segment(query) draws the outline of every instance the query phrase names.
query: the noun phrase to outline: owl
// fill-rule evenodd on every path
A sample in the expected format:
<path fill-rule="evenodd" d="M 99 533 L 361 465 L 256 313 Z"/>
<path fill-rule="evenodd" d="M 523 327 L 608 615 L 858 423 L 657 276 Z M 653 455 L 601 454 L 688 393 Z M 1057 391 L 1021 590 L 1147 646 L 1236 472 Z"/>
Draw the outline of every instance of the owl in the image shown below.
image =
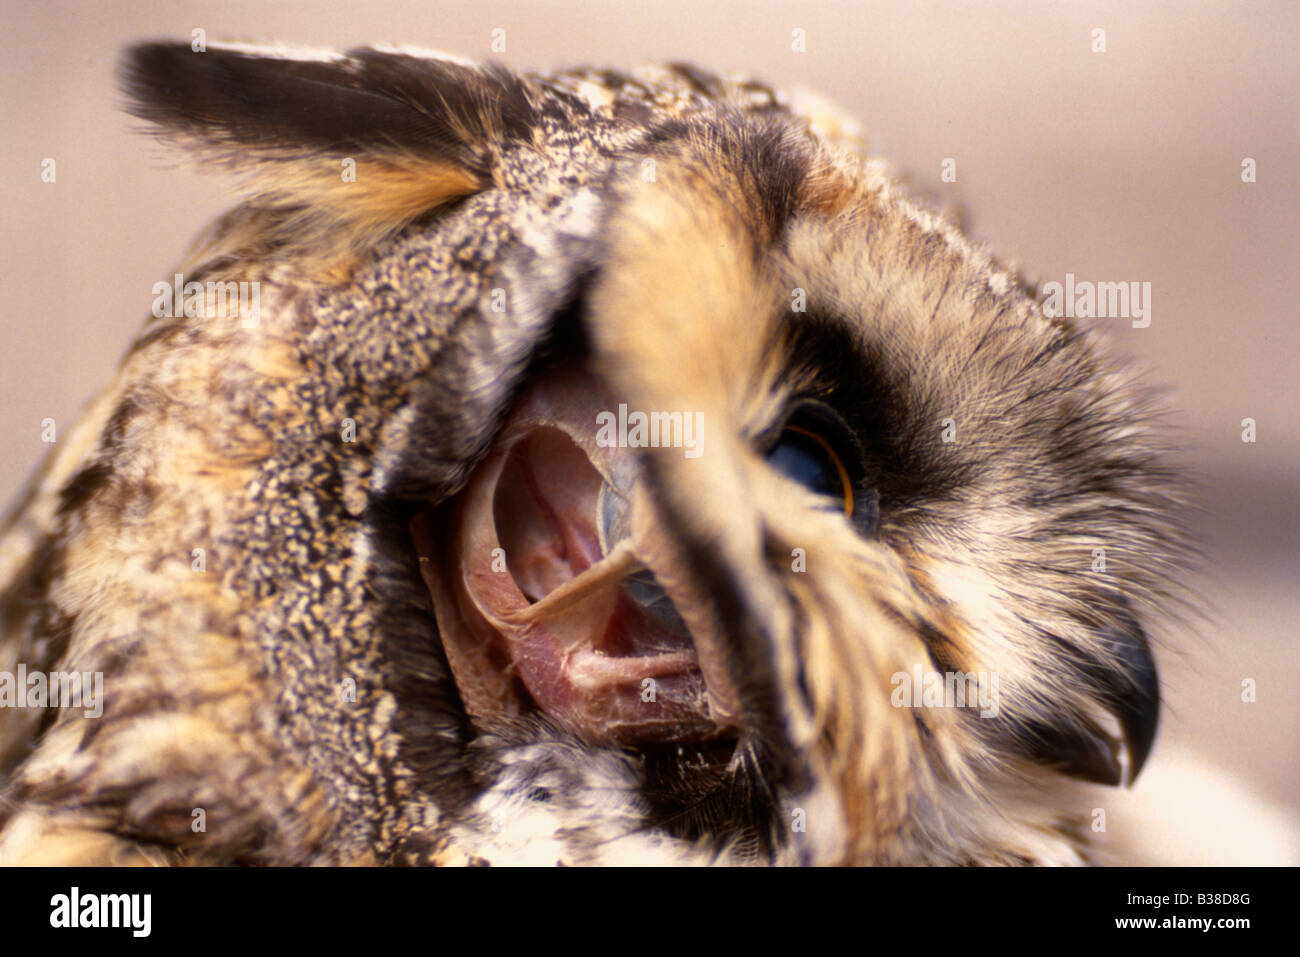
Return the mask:
<path fill-rule="evenodd" d="M 1175 603 L 1187 558 L 1183 482 L 1151 397 L 1083 324 L 1044 313 L 1031 286 L 901 190 L 846 114 L 819 99 L 685 65 L 527 74 L 416 48 L 363 48 L 344 54 L 292 48 L 152 42 L 129 50 L 122 75 L 132 111 L 185 162 L 234 174 L 242 197 L 154 289 L 150 315 L 112 383 L 57 445 L 3 529 L 0 559 L 0 861 L 12 864 L 1083 864 L 1094 860 L 1088 814 L 1098 787 L 1131 783 L 1153 748 L 1161 696 L 1147 628 Z"/>

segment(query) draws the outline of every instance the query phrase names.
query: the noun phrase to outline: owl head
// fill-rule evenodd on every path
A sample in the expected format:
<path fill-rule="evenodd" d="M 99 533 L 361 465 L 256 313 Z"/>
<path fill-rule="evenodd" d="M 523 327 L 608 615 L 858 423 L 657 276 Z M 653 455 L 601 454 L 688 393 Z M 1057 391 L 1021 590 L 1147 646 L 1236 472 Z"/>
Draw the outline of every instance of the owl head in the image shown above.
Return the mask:
<path fill-rule="evenodd" d="M 879 163 L 862 158 L 853 122 L 821 102 L 683 66 L 529 75 L 411 48 L 328 52 L 151 43 L 130 50 L 124 77 L 132 108 L 182 159 L 235 174 L 244 196 L 154 292 L 154 310 L 115 381 L 35 481 L 0 550 L 0 650 L 30 669 L 104 674 L 102 716 L 53 709 L 0 719 L 10 802 L 0 814 L 0 859 L 334 863 L 517 862 L 1075 863 L 1086 860 L 1085 788 L 1131 782 L 1153 746 L 1160 694 L 1144 623 L 1167 609 L 1183 562 L 1182 494 L 1148 398 L 1084 327 L 1045 316 L 1032 291 L 945 220 L 907 199 Z"/>

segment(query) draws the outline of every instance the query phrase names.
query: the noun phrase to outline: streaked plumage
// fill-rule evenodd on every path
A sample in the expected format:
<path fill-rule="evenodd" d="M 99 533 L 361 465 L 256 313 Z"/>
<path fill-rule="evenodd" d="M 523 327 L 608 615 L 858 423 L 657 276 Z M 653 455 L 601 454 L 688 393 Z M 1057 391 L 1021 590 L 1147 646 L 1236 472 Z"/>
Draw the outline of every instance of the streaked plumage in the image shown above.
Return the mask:
<path fill-rule="evenodd" d="M 1083 328 L 1044 317 L 1031 291 L 944 220 L 907 200 L 878 163 L 862 160 L 853 123 L 825 104 L 684 66 L 526 77 L 445 57 L 367 50 L 295 60 L 273 51 L 150 43 L 131 51 L 125 80 L 136 113 L 198 165 L 234 170 L 248 183 L 248 198 L 211 230 L 182 271 L 186 280 L 260 283 L 256 325 L 232 315 L 151 318 L 113 383 L 51 457 L 0 541 L 0 669 L 103 671 L 104 716 L 0 709 L 0 862 L 327 863 L 1080 863 L 1089 859 L 1078 779 L 1118 785 L 1138 772 L 1156 734 L 1157 676 L 1141 623 L 1165 612 L 1184 562 L 1180 484 L 1145 396 Z M 471 615 L 475 584 L 457 585 L 453 539 L 471 539 L 473 477 L 511 451 L 520 408 L 569 388 L 598 409 L 683 410 L 706 423 L 701 456 L 666 447 L 588 456 L 596 470 L 626 468 L 630 546 L 688 627 L 715 694 L 701 706 L 709 730 L 611 744 L 596 725 L 557 710 L 568 684 L 543 689 L 509 637 L 486 665 L 437 604 Z M 846 433 L 857 513 L 849 519 L 772 467 L 770 454 L 799 407 Z M 998 714 L 891 704 L 895 675 L 917 670 L 998 675 Z"/>

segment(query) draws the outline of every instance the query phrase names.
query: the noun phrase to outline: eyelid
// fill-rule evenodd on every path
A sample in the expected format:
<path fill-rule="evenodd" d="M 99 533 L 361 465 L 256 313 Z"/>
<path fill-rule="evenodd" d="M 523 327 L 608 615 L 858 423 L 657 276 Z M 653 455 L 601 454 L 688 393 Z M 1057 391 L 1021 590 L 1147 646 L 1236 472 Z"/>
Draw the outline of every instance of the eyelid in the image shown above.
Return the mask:
<path fill-rule="evenodd" d="M 794 432 L 811 439 L 816 442 L 827 452 L 834 464 L 840 479 L 844 497 L 844 507 L 846 516 L 851 518 L 853 514 L 854 504 L 853 484 L 847 470 L 840 457 L 829 443 L 818 434 L 796 425 L 786 424 L 783 429 Z"/>

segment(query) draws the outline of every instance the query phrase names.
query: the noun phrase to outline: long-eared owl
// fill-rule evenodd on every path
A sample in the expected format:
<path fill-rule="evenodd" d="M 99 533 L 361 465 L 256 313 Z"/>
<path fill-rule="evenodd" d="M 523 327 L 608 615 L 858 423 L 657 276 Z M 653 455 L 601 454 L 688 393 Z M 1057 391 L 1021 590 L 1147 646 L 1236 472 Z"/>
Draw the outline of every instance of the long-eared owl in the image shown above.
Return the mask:
<path fill-rule="evenodd" d="M 237 176 L 242 198 L 152 290 L 151 314 L 113 383 L 51 452 L 0 539 L 0 663 L 14 707 L 0 708 L 0 861 L 14 863 L 653 863 L 964 864 L 1088 862 L 1086 787 L 1132 781 L 1156 737 L 1159 681 L 1144 625 L 1168 607 L 1185 560 L 1181 483 L 1146 395 L 1080 324 L 1045 314 L 1030 286 L 900 189 L 880 162 L 866 157 L 854 121 L 822 101 L 684 65 L 528 75 L 413 48 L 364 48 L 345 54 L 266 47 L 149 43 L 130 50 L 123 75 L 132 110 L 183 159 Z"/>

